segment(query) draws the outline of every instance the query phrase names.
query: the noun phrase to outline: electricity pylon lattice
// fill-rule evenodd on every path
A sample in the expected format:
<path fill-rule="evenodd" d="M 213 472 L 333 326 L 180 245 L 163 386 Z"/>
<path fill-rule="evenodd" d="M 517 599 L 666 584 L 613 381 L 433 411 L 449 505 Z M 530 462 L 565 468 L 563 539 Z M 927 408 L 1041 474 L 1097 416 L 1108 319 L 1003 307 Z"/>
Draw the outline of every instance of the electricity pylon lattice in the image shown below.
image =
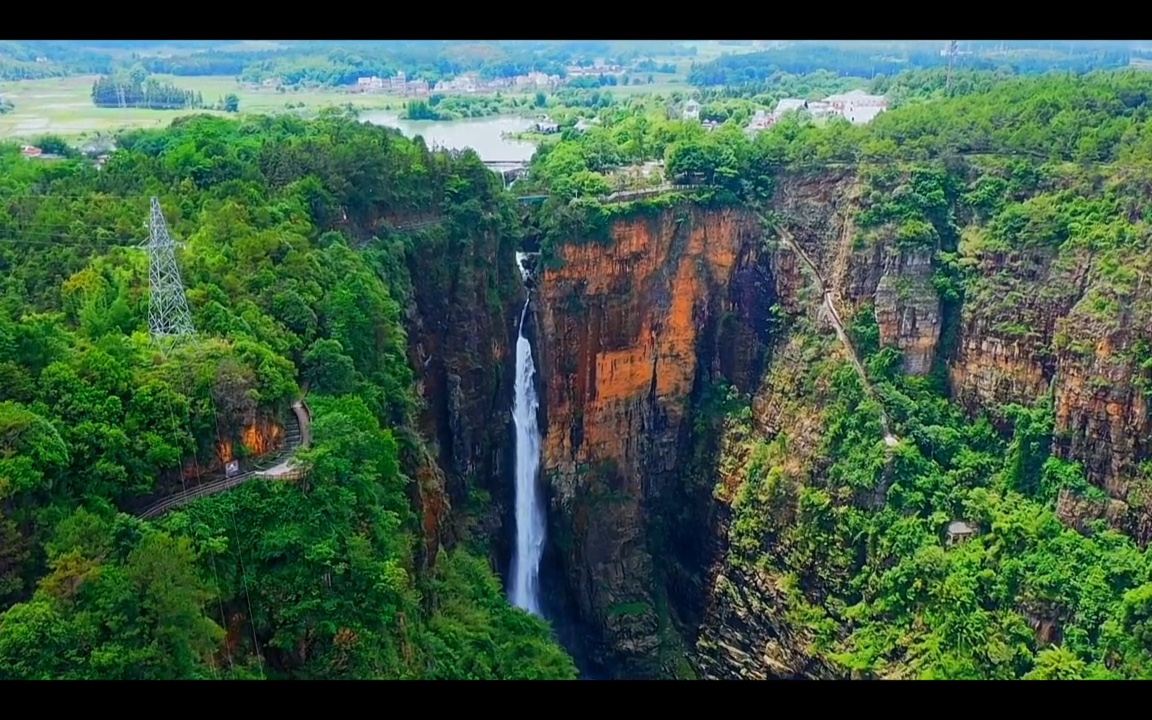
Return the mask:
<path fill-rule="evenodd" d="M 150 269 L 149 328 L 153 339 L 157 341 L 176 340 L 193 336 L 194 329 L 174 251 L 177 244 L 171 238 L 167 224 L 161 210 L 158 198 L 153 197 L 151 201 L 150 238 L 146 247 L 149 255 Z"/>

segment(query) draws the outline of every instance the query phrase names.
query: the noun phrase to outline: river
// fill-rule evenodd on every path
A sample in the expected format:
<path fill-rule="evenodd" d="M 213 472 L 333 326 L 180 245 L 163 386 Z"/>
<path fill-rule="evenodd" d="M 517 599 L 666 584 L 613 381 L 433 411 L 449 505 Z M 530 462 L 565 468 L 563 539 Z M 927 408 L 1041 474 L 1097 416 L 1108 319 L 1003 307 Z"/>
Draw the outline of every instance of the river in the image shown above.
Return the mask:
<path fill-rule="evenodd" d="M 511 116 L 501 116 L 453 121 L 413 121 L 402 119 L 395 113 L 373 112 L 362 115 L 362 120 L 375 124 L 398 128 L 407 137 L 422 135 L 428 147 L 439 146 L 455 149 L 473 148 L 483 161 L 529 161 L 537 148 L 534 143 L 506 139 L 501 134 L 527 131 L 534 121 L 526 118 Z"/>

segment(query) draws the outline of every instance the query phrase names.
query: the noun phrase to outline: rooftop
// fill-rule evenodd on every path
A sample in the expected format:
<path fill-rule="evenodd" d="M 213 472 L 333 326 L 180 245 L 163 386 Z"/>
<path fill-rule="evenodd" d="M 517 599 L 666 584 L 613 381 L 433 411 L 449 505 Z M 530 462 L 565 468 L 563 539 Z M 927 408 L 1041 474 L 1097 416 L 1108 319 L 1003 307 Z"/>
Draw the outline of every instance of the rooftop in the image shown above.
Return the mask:
<path fill-rule="evenodd" d="M 884 102 L 885 98 L 881 95 L 872 95 L 862 90 L 854 90 L 847 93 L 831 95 L 825 99 L 825 102 Z"/>
<path fill-rule="evenodd" d="M 956 520 L 949 524 L 947 530 L 949 534 L 958 535 L 975 533 L 975 528 L 963 521 Z"/>

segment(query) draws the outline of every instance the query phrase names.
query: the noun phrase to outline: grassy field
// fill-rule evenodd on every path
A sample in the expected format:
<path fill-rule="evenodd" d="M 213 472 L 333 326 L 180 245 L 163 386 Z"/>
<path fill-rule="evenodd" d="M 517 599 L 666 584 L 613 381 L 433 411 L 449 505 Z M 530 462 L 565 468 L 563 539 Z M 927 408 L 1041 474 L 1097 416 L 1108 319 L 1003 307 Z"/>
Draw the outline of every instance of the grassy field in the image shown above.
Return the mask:
<path fill-rule="evenodd" d="M 92 104 L 90 93 L 95 77 L 83 76 L 40 80 L 0 83 L 0 95 L 15 105 L 14 111 L 0 116 L 0 138 L 30 138 L 51 133 L 71 139 L 79 139 L 98 132 L 108 133 L 124 128 L 164 126 L 175 118 L 193 111 L 99 108 Z M 230 92 L 240 97 L 240 113 L 266 113 L 292 112 L 309 114 L 323 107 L 351 103 L 356 107 L 368 110 L 398 110 L 404 102 L 401 98 L 379 95 L 350 94 L 336 89 L 324 89 L 278 92 L 271 89 L 243 87 L 230 77 L 175 77 L 158 75 L 156 79 L 172 82 L 181 88 L 201 92 L 206 103 L 213 103 Z M 289 110 L 289 103 L 297 107 Z"/>

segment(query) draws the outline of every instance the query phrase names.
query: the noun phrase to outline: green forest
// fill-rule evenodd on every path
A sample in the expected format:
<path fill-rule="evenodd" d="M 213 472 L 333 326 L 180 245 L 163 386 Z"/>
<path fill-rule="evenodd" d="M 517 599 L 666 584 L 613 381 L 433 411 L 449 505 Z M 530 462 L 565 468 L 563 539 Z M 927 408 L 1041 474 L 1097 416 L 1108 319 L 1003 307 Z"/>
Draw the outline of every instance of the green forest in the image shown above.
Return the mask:
<path fill-rule="evenodd" d="M 471 153 L 455 158 L 333 112 L 320 120 L 180 118 L 169 129 L 128 133 L 102 171 L 85 161 L 27 162 L 12 145 L 0 153 L 0 461 L 0 679 L 355 678 L 574 678 L 575 668 L 543 622 L 507 605 L 480 538 L 463 541 L 434 560 L 419 557 L 420 525 L 410 501 L 412 479 L 425 452 L 415 424 L 418 399 L 407 357 L 402 305 L 413 292 L 406 267 L 410 242 L 396 236 L 374 241 L 368 229 L 379 215 L 431 210 L 445 214 L 444 226 L 423 231 L 423 243 L 465 245 L 484 232 L 516 236 L 499 182 Z M 220 445 L 240 446 L 245 426 L 281 417 L 305 385 L 314 419 L 312 446 L 298 453 L 306 483 L 252 483 L 146 522 L 127 513 L 135 500 L 171 491 L 209 471 Z M 148 339 L 148 260 L 140 245 L 150 196 L 158 196 L 178 240 L 198 339 L 163 352 Z"/>

